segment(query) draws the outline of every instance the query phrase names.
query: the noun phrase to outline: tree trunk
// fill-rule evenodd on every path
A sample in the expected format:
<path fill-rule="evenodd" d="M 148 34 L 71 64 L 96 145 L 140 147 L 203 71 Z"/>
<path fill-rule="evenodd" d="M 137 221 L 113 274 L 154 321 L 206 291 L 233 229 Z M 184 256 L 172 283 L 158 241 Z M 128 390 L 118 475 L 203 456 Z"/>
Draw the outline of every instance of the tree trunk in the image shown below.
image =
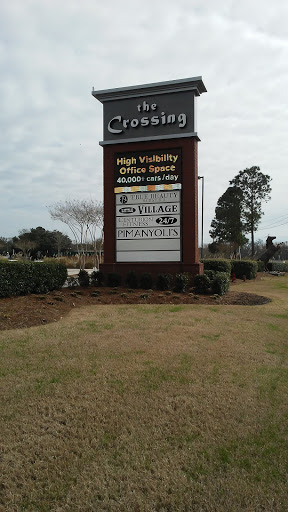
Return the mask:
<path fill-rule="evenodd" d="M 252 257 L 254 257 L 255 250 L 254 237 L 254 220 L 252 217 L 251 226 L 251 247 Z"/>
<path fill-rule="evenodd" d="M 255 251 L 254 238 L 254 202 L 252 197 L 251 206 L 251 243 L 252 259 L 254 256 Z"/>

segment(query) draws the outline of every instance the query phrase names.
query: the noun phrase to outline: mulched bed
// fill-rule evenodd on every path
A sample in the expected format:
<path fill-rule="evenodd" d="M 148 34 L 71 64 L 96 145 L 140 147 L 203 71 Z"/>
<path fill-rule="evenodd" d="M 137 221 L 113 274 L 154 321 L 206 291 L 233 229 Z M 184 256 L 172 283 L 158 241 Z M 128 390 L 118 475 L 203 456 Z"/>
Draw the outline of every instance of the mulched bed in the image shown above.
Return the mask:
<path fill-rule="evenodd" d="M 44 325 L 58 320 L 62 318 L 74 308 L 88 305 L 135 304 L 189 304 L 224 305 L 242 305 L 246 306 L 267 304 L 271 300 L 266 297 L 244 292 L 230 291 L 222 297 L 214 296 L 195 295 L 189 292 L 182 294 L 171 292 L 163 292 L 156 290 L 127 290 L 127 288 L 121 288 L 113 289 L 104 287 L 102 288 L 94 288 L 90 287 L 73 289 L 66 288 L 43 295 L 31 295 L 7 298 L 0 298 L 0 330 L 29 327 L 37 325 Z M 98 296 L 92 296 L 98 294 Z"/>

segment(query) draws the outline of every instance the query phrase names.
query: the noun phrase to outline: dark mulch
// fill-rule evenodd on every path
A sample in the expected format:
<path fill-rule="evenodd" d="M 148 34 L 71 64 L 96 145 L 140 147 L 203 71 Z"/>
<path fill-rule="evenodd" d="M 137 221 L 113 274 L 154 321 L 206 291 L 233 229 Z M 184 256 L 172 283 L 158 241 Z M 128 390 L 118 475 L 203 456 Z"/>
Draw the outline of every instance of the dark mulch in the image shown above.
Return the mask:
<path fill-rule="evenodd" d="M 242 305 L 246 306 L 257 305 L 261 305 L 271 301 L 268 298 L 254 294 L 234 291 L 230 291 L 222 297 L 216 296 L 195 295 L 188 292 L 183 294 L 171 292 L 163 292 L 155 290 L 127 290 L 127 288 L 121 288 L 113 289 L 104 287 L 102 288 L 78 288 L 75 290 L 66 288 L 43 295 L 31 295 L 7 298 L 0 298 L 0 330 L 21 328 L 44 324 L 57 321 L 63 317 L 74 308 L 88 305 L 135 304 L 189 304 L 224 305 Z M 99 296 L 91 296 L 97 294 L 98 291 Z"/>

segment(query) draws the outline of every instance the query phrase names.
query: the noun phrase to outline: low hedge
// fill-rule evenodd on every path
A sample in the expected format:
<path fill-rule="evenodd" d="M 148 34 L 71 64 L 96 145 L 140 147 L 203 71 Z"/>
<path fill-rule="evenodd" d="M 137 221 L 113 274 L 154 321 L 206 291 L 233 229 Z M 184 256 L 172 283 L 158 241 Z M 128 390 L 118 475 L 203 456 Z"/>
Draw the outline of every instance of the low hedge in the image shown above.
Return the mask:
<path fill-rule="evenodd" d="M 204 275 L 206 275 L 209 279 L 211 281 L 213 280 L 216 274 L 216 271 L 212 270 L 204 270 Z"/>
<path fill-rule="evenodd" d="M 238 278 L 242 279 L 244 275 L 248 279 L 255 279 L 257 275 L 258 268 L 258 264 L 257 261 L 253 260 L 233 260 L 232 263 L 232 267 L 231 272 L 235 274 L 237 279 Z"/>
<path fill-rule="evenodd" d="M 267 268 L 269 271 L 282 272 L 287 272 L 288 270 L 288 265 L 283 261 L 274 261 L 276 260 L 268 262 L 267 267 Z"/>
<path fill-rule="evenodd" d="M 132 271 L 134 270 L 128 272 L 125 279 L 125 283 L 127 287 L 133 289 L 137 289 L 138 287 L 138 276 L 136 272 L 136 271 Z"/>
<path fill-rule="evenodd" d="M 214 279 L 212 280 L 211 287 L 213 294 L 217 294 L 221 296 L 225 295 L 229 290 L 230 286 L 230 276 L 225 272 L 217 272 L 215 275 Z"/>
<path fill-rule="evenodd" d="M 184 293 L 187 289 L 188 288 L 190 283 L 191 277 L 189 273 L 179 273 L 181 274 L 176 274 L 174 280 L 174 291 L 180 293 Z"/>
<path fill-rule="evenodd" d="M 260 272 L 264 272 L 265 270 L 265 266 L 264 261 L 260 260 L 257 260 L 257 271 Z"/>
<path fill-rule="evenodd" d="M 103 271 L 101 270 L 97 271 L 93 271 L 90 276 L 90 281 L 92 286 L 104 286 L 105 280 L 105 275 Z"/>
<path fill-rule="evenodd" d="M 152 289 L 153 285 L 153 277 L 151 273 L 144 273 L 140 275 L 140 281 L 139 285 L 141 289 Z"/>
<path fill-rule="evenodd" d="M 196 294 L 208 294 L 210 290 L 211 286 L 211 282 L 209 277 L 206 273 L 202 274 L 203 275 L 198 274 L 194 276 L 193 283 L 195 290 Z"/>
<path fill-rule="evenodd" d="M 230 260 L 222 259 L 205 259 L 201 260 L 204 265 L 204 271 L 211 270 L 215 272 L 225 272 L 229 274 L 230 276 L 231 270 L 231 262 Z"/>
<path fill-rule="evenodd" d="M 78 274 L 78 281 L 80 286 L 84 287 L 88 287 L 90 283 L 90 279 L 89 274 L 87 271 L 88 270 L 81 269 Z"/>
<path fill-rule="evenodd" d="M 226 294 L 229 290 L 230 286 L 230 275 L 226 272 L 217 272 L 207 271 L 207 273 L 195 275 L 193 282 L 195 292 L 199 294 L 206 294 L 211 293 L 216 294 L 221 296 Z"/>
<path fill-rule="evenodd" d="M 170 274 L 158 274 L 156 280 L 156 288 L 161 291 L 169 290 L 171 286 L 172 279 L 172 275 Z"/>
<path fill-rule="evenodd" d="M 9 262 L 1 259 L 0 264 L 0 297 L 4 297 L 21 295 L 25 295 L 31 293 L 46 293 L 53 290 L 61 288 L 64 284 L 67 278 L 67 271 L 66 266 L 61 263 L 55 262 L 21 262 L 17 261 Z"/>
<path fill-rule="evenodd" d="M 112 272 L 107 274 L 107 286 L 110 287 L 118 287 L 120 286 L 122 281 L 122 275 L 116 272 Z"/>

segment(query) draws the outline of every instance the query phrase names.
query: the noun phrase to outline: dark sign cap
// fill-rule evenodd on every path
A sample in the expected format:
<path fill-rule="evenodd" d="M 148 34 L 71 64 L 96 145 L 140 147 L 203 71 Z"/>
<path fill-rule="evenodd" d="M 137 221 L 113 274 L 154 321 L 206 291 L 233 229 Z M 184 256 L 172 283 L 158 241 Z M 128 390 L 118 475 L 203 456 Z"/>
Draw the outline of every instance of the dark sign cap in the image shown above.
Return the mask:
<path fill-rule="evenodd" d="M 199 96 L 203 93 L 207 91 L 201 76 L 196 77 L 186 78 L 183 79 L 168 81 L 146 84 L 125 87 L 110 89 L 96 91 L 92 90 L 92 95 L 102 103 L 112 100 L 119 99 L 124 99 L 152 95 L 188 91 L 194 91 L 195 96 Z"/>

